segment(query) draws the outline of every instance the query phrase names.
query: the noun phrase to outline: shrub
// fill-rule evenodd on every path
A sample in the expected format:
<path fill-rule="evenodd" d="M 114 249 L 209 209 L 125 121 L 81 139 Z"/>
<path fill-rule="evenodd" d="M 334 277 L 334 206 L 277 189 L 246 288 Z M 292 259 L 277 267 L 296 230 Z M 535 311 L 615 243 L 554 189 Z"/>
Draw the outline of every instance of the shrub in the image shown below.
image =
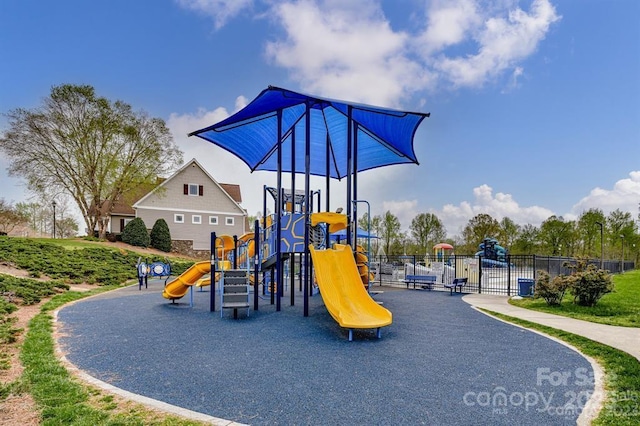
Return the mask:
<path fill-rule="evenodd" d="M 548 305 L 560 305 L 565 293 L 569 286 L 569 282 L 566 276 L 563 275 L 557 276 L 551 279 L 549 274 L 544 271 L 538 271 L 534 293 L 534 297 L 540 297 L 544 299 Z"/>
<path fill-rule="evenodd" d="M 171 248 L 171 237 L 169 228 L 165 220 L 161 218 L 156 221 L 151 231 L 150 238 L 150 243 L 151 247 L 152 247 L 165 252 L 170 252 Z"/>
<path fill-rule="evenodd" d="M 613 290 L 613 284 L 611 275 L 605 270 L 599 269 L 593 264 L 588 264 L 587 260 L 583 259 L 579 259 L 574 265 L 566 265 L 574 271 L 569 278 L 570 291 L 574 296 L 574 303 L 583 306 L 595 306 L 601 297 Z"/>
<path fill-rule="evenodd" d="M 148 247 L 150 243 L 150 237 L 143 220 L 140 218 L 135 218 L 130 222 L 126 225 L 122 233 L 122 241 L 133 246 Z"/>

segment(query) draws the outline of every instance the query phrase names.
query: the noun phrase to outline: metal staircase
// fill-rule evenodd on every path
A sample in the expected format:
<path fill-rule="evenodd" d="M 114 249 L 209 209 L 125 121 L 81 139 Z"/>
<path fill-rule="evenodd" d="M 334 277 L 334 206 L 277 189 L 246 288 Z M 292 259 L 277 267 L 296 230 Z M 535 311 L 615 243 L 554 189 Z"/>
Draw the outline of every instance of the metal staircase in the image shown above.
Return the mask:
<path fill-rule="evenodd" d="M 246 308 L 249 316 L 249 288 L 250 284 L 248 270 L 240 269 L 224 270 L 220 279 L 221 311 L 221 318 L 224 314 L 224 309 L 233 309 L 234 320 L 238 318 L 238 309 Z"/>

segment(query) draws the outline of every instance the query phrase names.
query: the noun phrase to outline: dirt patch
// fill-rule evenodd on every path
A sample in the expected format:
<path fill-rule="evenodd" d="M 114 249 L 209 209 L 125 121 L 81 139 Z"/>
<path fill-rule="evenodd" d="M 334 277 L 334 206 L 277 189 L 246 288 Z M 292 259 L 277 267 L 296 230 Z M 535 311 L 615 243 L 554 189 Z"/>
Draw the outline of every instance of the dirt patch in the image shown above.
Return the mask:
<path fill-rule="evenodd" d="M 96 285 L 86 284 L 88 283 L 84 283 L 80 284 L 71 284 L 69 287 L 69 291 L 84 292 L 92 290 L 96 288 Z"/>
<path fill-rule="evenodd" d="M 29 278 L 41 281 L 47 281 L 51 278 L 44 276 L 37 278 L 31 277 L 29 272 L 25 270 L 20 269 L 9 263 L 5 262 L 0 262 L 0 274 L 4 274 L 20 278 Z"/>
<path fill-rule="evenodd" d="M 0 406 L 0 425 L 5 426 L 13 426 L 17 425 L 26 426 L 35 426 L 40 424 L 40 418 L 38 412 L 35 408 L 35 403 L 30 395 L 25 394 L 18 396 L 9 396 Z"/>
<path fill-rule="evenodd" d="M 40 312 L 40 304 L 35 305 L 20 306 L 18 310 L 10 316 L 18 319 L 13 327 L 23 330 L 18 334 L 16 343 L 8 345 L 3 345 L 2 350 L 8 357 L 10 366 L 8 370 L 0 370 L 0 381 L 4 384 L 16 381 L 22 374 L 24 369 L 19 359 L 20 350 L 25 337 L 28 324 L 31 319 Z M 23 425 L 28 426 L 40 424 L 39 413 L 35 403 L 30 394 L 11 395 L 4 401 L 0 405 L 0 425 Z"/>

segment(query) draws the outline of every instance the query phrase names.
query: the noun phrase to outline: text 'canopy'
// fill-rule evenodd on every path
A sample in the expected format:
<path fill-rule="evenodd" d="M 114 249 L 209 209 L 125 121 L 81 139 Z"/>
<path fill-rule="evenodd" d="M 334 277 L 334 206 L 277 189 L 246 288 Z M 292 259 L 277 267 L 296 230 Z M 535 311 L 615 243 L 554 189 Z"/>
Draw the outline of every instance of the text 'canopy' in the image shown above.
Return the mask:
<path fill-rule="evenodd" d="M 232 153 L 244 161 L 253 170 L 277 171 L 278 123 L 278 111 L 282 111 L 281 146 L 281 171 L 290 173 L 294 167 L 297 173 L 305 173 L 306 116 L 308 106 L 310 113 L 310 174 L 324 176 L 328 174 L 335 179 L 347 176 L 349 113 L 351 107 L 351 121 L 356 129 L 357 153 L 357 172 L 393 164 L 418 163 L 413 147 L 413 137 L 419 125 L 430 114 L 400 111 L 315 97 L 270 86 L 239 112 L 218 123 L 191 133 L 215 144 Z M 292 166 L 292 143 L 295 144 L 295 162 Z"/>

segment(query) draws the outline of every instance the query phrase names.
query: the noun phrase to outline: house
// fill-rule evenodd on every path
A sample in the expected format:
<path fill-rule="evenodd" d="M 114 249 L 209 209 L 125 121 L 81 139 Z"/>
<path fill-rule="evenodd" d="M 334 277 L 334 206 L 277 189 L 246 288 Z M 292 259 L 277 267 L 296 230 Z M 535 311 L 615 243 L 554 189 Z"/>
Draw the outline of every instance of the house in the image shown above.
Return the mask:
<path fill-rule="evenodd" d="M 132 205 L 146 195 L 156 187 L 164 182 L 165 178 L 158 178 L 155 184 L 150 184 L 142 185 L 134 190 L 130 191 L 124 196 L 118 198 L 114 201 L 110 216 L 109 225 L 107 232 L 115 236 L 121 234 L 127 224 L 136 217 L 136 212 Z M 148 226 L 154 226 L 152 224 Z M 108 205 L 106 207 L 108 210 Z"/>
<path fill-rule="evenodd" d="M 242 235 L 249 230 L 247 213 L 240 205 L 242 199 L 239 185 L 219 183 L 193 158 L 170 177 L 163 181 L 128 207 L 126 203 L 114 205 L 110 223 L 112 233 L 120 233 L 126 224 L 135 217 L 141 218 L 149 230 L 160 217 L 168 223 L 172 240 L 172 251 L 188 254 L 198 257 L 208 257 L 210 249 L 210 233 L 215 232 L 219 235 Z"/>

